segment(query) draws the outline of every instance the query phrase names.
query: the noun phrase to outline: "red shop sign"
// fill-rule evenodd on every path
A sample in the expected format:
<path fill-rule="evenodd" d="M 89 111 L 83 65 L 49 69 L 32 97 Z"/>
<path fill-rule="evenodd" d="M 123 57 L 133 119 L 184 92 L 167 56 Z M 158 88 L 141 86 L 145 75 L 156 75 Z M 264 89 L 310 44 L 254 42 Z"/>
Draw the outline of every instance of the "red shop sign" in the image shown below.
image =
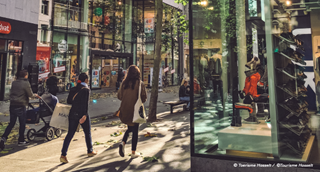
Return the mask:
<path fill-rule="evenodd" d="M 11 27 L 10 23 L 2 21 L 0 21 L 0 33 L 7 34 L 9 34 L 11 31 Z"/>

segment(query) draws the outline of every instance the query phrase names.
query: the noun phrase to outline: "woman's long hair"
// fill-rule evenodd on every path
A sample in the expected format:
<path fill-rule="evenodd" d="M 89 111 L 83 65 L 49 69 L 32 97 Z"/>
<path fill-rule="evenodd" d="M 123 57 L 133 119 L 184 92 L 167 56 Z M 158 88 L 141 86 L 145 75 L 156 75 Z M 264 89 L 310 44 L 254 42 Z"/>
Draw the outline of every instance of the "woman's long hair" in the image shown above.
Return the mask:
<path fill-rule="evenodd" d="M 132 87 L 131 85 L 132 90 L 133 90 L 136 83 L 136 81 L 140 82 L 140 71 L 138 67 L 134 65 L 131 65 L 128 69 L 126 74 L 122 85 L 123 85 L 124 89 L 126 89 L 130 87 L 130 83 L 132 83 Z"/>

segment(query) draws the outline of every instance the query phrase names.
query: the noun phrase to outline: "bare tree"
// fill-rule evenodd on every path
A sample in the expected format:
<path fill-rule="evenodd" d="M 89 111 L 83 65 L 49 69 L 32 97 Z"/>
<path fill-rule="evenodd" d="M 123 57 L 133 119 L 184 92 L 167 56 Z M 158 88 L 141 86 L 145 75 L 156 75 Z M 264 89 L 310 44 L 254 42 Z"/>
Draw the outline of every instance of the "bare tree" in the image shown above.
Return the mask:
<path fill-rule="evenodd" d="M 148 122 L 155 122 L 157 119 L 157 115 L 156 117 L 157 111 L 158 92 L 159 78 L 159 74 L 161 57 L 161 53 L 162 33 L 162 28 L 163 8 L 163 4 L 162 0 L 155 0 L 155 11 L 157 15 L 156 16 L 156 26 L 155 45 L 154 60 L 153 75 L 150 102 L 149 107 Z"/>

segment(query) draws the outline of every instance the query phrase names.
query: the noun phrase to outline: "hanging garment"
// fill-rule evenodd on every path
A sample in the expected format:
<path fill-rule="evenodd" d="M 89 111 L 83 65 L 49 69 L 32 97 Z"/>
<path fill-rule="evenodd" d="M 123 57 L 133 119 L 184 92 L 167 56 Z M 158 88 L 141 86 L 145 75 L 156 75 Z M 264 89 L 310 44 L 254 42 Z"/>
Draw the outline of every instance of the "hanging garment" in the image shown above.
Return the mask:
<path fill-rule="evenodd" d="M 252 97 L 257 97 L 258 93 L 257 95 L 257 88 L 258 80 L 259 82 L 261 77 L 260 75 L 257 71 L 256 73 L 252 75 L 247 77 L 245 81 L 245 86 L 243 90 L 247 96 L 248 94 L 254 96 Z"/>

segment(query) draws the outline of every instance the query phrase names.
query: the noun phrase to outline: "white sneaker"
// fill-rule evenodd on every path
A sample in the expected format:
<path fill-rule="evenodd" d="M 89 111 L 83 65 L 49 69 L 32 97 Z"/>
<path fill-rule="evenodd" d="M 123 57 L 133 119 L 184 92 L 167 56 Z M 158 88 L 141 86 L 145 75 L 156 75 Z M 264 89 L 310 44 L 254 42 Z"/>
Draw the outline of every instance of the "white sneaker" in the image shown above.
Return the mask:
<path fill-rule="evenodd" d="M 134 159 L 140 157 L 140 155 L 138 154 L 131 154 L 131 158 Z"/>
<path fill-rule="evenodd" d="M 29 142 L 25 141 L 23 142 L 18 142 L 18 146 L 25 146 L 29 144 Z"/>
<path fill-rule="evenodd" d="M 121 157 L 124 157 L 125 153 L 125 146 L 122 141 L 121 144 L 119 146 L 119 153 Z"/>

